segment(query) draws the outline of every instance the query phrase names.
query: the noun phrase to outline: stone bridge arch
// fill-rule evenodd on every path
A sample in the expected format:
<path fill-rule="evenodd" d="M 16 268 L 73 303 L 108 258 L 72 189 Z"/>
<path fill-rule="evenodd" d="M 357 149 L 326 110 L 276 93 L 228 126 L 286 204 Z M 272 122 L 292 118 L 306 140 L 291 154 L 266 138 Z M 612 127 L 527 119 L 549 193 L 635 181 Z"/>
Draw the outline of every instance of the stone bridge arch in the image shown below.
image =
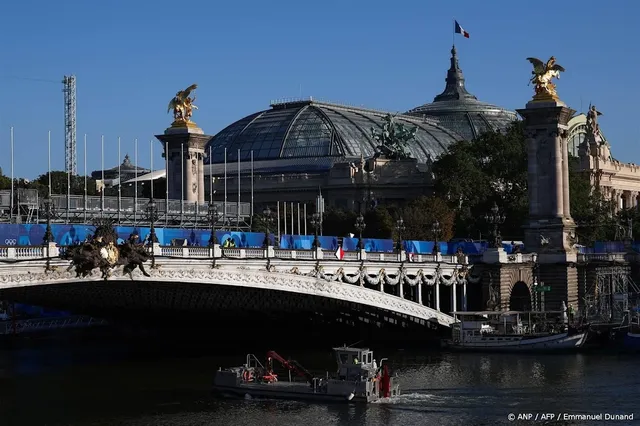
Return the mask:
<path fill-rule="evenodd" d="M 531 309 L 532 305 L 533 281 L 534 281 L 533 272 L 533 264 L 521 264 L 517 265 L 500 265 L 500 304 L 502 310 L 522 310 Z M 525 304 L 527 309 L 522 309 Z"/>

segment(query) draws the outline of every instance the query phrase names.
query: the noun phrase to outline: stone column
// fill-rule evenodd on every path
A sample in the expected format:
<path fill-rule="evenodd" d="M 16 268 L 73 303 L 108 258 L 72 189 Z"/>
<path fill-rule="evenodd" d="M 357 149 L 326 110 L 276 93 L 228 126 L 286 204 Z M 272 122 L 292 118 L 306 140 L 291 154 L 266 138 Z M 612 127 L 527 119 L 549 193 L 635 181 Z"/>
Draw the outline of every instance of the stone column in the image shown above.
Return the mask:
<path fill-rule="evenodd" d="M 416 286 L 417 296 L 417 300 L 420 305 L 422 305 L 423 304 L 422 299 L 422 284 L 420 281 Z"/>
<path fill-rule="evenodd" d="M 203 154 L 198 154 L 199 157 L 198 162 L 198 202 L 201 206 L 205 206 L 205 194 L 204 171 L 204 158 Z"/>
<path fill-rule="evenodd" d="M 527 140 L 528 162 L 528 184 L 529 206 L 529 211 L 530 217 L 536 217 L 539 212 L 538 187 L 537 145 L 534 140 Z M 526 137 L 531 138 L 535 138 L 535 132 L 532 132 Z"/>
<path fill-rule="evenodd" d="M 200 198 L 200 190 L 204 199 L 204 183 L 203 164 L 204 148 L 212 137 L 204 134 L 203 130 L 190 123 L 184 127 L 171 127 L 165 130 L 164 134 L 155 136 L 168 148 L 170 154 L 169 169 L 167 173 L 168 180 L 174 184 L 169 186 L 169 199 L 180 199 L 184 191 L 184 201 L 199 202 Z M 181 175 L 182 169 L 185 175 Z M 177 159 L 172 162 L 172 158 Z"/>
<path fill-rule="evenodd" d="M 463 284 L 463 296 L 462 302 L 463 306 L 462 307 L 463 311 L 467 311 L 467 282 L 465 279 L 465 281 Z"/>
<path fill-rule="evenodd" d="M 439 284 L 439 279 L 437 276 L 435 277 L 436 281 L 434 285 L 435 289 L 434 291 L 435 293 L 435 309 L 438 311 L 440 311 L 440 294 L 439 290 L 440 282 Z"/>
<path fill-rule="evenodd" d="M 571 216 L 570 204 L 569 183 L 569 166 L 570 168 L 568 149 L 568 140 L 566 135 L 563 135 L 560 137 L 562 146 L 563 164 L 564 163 L 562 172 L 563 174 L 562 182 L 563 190 L 563 207 L 564 217 L 570 218 Z"/>
<path fill-rule="evenodd" d="M 457 308 L 457 292 L 456 288 L 457 284 L 455 283 L 453 283 L 451 287 L 452 289 L 451 295 L 452 297 L 452 312 L 456 312 Z"/>
<path fill-rule="evenodd" d="M 554 176 L 553 180 L 555 188 L 552 195 L 554 198 L 554 214 L 558 217 L 564 217 L 564 199 L 563 176 L 564 176 L 563 169 L 563 142 L 560 135 L 556 135 L 554 143 L 555 152 L 554 153 L 554 163 L 555 167 L 553 175 Z"/>

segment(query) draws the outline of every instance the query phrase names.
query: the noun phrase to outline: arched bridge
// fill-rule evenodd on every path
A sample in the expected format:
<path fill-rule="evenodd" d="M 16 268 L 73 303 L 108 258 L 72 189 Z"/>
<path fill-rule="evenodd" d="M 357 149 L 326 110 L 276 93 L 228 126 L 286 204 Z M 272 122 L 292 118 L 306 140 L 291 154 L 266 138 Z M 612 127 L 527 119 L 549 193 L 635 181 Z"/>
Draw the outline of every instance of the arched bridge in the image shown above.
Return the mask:
<path fill-rule="evenodd" d="M 146 277 L 136 270 L 132 280 L 116 269 L 108 280 L 101 280 L 98 273 L 83 279 L 76 278 L 74 271 L 66 271 L 70 263 L 56 257 L 63 248 L 49 247 L 49 259 L 46 247 L 26 247 L 0 248 L 0 299 L 74 310 L 79 313 L 97 315 L 101 313 L 135 311 L 176 315 L 180 312 L 198 312 L 216 314 L 229 318 L 250 313 L 270 315 L 295 313 L 324 315 L 333 311 L 357 311 L 361 317 L 369 317 L 368 321 L 407 322 L 415 324 L 435 324 L 447 327 L 454 321 L 453 317 L 441 311 L 441 302 L 452 311 L 466 308 L 468 266 L 465 256 L 422 255 L 407 261 L 406 254 L 352 252 L 339 261 L 333 253 L 320 250 L 240 249 L 222 249 L 218 247 L 161 247 L 157 245 L 153 248 L 154 259 L 145 265 L 151 277 Z"/>

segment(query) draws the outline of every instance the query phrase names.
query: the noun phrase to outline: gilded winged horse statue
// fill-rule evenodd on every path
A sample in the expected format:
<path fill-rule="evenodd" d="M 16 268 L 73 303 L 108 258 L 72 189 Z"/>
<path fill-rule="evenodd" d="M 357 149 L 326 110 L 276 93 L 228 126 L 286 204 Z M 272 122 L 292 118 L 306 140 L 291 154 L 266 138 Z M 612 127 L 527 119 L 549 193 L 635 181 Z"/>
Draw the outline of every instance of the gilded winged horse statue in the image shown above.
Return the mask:
<path fill-rule="evenodd" d="M 192 84 L 184 90 L 178 91 L 173 99 L 169 103 L 167 112 L 173 110 L 174 118 L 174 125 L 183 125 L 188 123 L 192 123 L 190 119 L 194 109 L 198 109 L 194 103 L 196 99 L 195 95 L 190 97 L 191 92 L 197 89 L 197 84 Z"/>
<path fill-rule="evenodd" d="M 536 58 L 529 57 L 527 59 L 533 66 L 532 76 L 530 82 L 535 85 L 535 93 L 534 100 L 559 100 L 555 89 L 555 85 L 551 80 L 554 78 L 560 78 L 560 72 L 566 71 L 563 67 L 556 63 L 556 59 L 552 56 L 546 63 Z"/>

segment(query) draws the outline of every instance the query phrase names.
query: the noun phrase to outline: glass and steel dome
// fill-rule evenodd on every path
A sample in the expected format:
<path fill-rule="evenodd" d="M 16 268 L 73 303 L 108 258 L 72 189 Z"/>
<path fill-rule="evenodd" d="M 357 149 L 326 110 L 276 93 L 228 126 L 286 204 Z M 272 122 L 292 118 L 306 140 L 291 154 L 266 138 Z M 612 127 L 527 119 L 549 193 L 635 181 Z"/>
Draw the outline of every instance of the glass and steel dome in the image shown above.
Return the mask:
<path fill-rule="evenodd" d="M 461 135 L 467 140 L 471 140 L 483 133 L 492 130 L 502 130 L 507 128 L 513 121 L 518 119 L 516 112 L 507 110 L 501 107 L 480 101 L 466 90 L 464 77 L 458 63 L 457 53 L 454 45 L 451 51 L 451 66 L 447 73 L 445 90 L 439 95 L 435 97 L 433 102 L 422 105 L 410 110 L 406 114 L 433 120 L 438 124 Z"/>
<path fill-rule="evenodd" d="M 376 143 L 372 136 L 371 128 L 381 131 L 386 112 L 365 109 L 307 99 L 272 102 L 270 109 L 252 114 L 228 126 L 213 137 L 207 146 L 207 153 L 210 145 L 213 165 L 223 163 L 226 149 L 227 162 L 238 161 L 238 149 L 241 162 L 249 161 L 252 151 L 254 161 L 261 162 L 261 171 L 282 172 L 329 170 L 334 163 L 361 157 L 368 158 L 374 155 Z M 422 164 L 433 160 L 453 142 L 462 139 L 461 135 L 438 125 L 431 120 L 404 115 L 398 115 L 395 122 L 417 127 L 415 140 L 406 148 L 410 155 Z"/>

